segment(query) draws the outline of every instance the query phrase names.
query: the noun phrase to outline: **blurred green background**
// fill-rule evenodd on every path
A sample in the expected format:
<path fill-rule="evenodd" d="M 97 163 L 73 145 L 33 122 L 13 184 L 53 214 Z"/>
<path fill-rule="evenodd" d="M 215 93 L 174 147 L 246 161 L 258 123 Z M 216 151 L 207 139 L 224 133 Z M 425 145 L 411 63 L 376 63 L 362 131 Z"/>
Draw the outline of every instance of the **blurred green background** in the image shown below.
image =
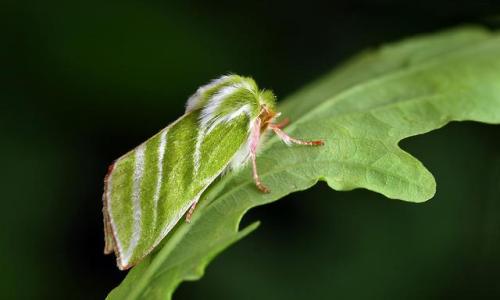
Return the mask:
<path fill-rule="evenodd" d="M 180 116 L 186 99 L 197 87 L 210 79 L 229 72 L 252 76 L 264 87 L 272 88 L 281 99 L 362 49 L 404 37 L 466 23 L 478 23 L 494 28 L 499 28 L 500 3 L 496 1 L 330 1 L 326 3 L 305 0 L 301 3 L 248 1 L 140 1 L 24 1 L 6 0 L 1 5 L 0 89 L 1 169 L 0 175 L 2 212 L 0 220 L 0 299 L 101 299 L 126 276 L 116 268 L 113 257 L 102 255 L 103 241 L 101 210 L 102 181 L 109 163 Z M 263 220 L 260 229 L 216 258 L 201 281 L 182 284 L 173 297 L 179 299 L 438 299 L 448 298 L 500 299 L 500 126 L 468 123 L 449 124 L 444 129 L 403 141 L 402 146 L 423 161 L 437 179 L 438 189 L 434 200 L 418 205 L 390 200 L 369 191 L 336 192 L 321 184 L 308 191 L 294 194 L 273 204 L 252 210 L 244 219 L 245 224 L 257 219 Z"/>

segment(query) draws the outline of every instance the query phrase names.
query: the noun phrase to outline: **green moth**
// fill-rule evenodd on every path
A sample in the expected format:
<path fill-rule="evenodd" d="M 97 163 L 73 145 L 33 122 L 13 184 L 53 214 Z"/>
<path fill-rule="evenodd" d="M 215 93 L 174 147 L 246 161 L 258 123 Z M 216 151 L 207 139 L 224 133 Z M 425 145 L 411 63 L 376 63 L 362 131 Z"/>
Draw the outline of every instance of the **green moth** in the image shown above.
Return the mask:
<path fill-rule="evenodd" d="M 104 181 L 103 208 L 106 255 L 115 252 L 118 267 L 123 270 L 130 268 L 139 262 L 155 248 L 184 215 L 189 222 L 200 196 L 215 179 L 226 171 L 237 169 L 251 161 L 253 169 L 253 178 L 258 189 L 264 192 L 269 192 L 258 176 L 256 158 L 262 135 L 272 129 L 286 144 L 323 145 L 323 141 L 302 141 L 289 136 L 282 129 L 288 121 L 277 124 L 275 120 L 280 114 L 276 112 L 276 102 L 274 94 L 268 90 L 260 90 L 252 78 L 235 75 L 225 75 L 201 87 L 188 99 L 185 114 L 177 120 L 143 143 L 118 159 L 110 166 Z"/>

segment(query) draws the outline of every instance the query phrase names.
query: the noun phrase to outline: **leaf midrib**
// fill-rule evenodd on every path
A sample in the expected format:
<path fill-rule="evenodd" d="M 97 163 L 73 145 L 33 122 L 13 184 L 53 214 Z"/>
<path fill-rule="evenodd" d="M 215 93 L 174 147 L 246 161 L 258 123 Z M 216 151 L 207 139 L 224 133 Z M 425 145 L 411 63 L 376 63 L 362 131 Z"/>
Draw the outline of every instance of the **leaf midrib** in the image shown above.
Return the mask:
<path fill-rule="evenodd" d="M 398 70 L 389 70 L 388 72 L 373 78 L 359 82 L 346 88 L 335 95 L 329 97 L 319 105 L 314 108 L 307 113 L 298 117 L 289 127 L 294 128 L 298 124 L 307 120 L 313 116 L 315 112 L 323 110 L 341 101 L 348 99 L 351 94 L 355 94 L 358 90 L 362 90 L 366 88 L 381 84 L 394 79 L 400 78 L 406 75 L 410 75 L 415 72 L 438 66 L 444 64 L 449 64 L 450 60 L 460 59 L 464 56 L 469 55 L 471 51 L 475 53 L 474 58 L 482 56 L 477 54 L 486 48 L 487 49 L 490 44 L 493 46 L 498 46 L 491 41 L 499 39 L 495 37 L 482 41 L 480 46 L 475 45 L 451 51 L 451 52 L 435 56 L 428 61 L 420 64 L 415 64 L 408 67 L 404 67 Z"/>

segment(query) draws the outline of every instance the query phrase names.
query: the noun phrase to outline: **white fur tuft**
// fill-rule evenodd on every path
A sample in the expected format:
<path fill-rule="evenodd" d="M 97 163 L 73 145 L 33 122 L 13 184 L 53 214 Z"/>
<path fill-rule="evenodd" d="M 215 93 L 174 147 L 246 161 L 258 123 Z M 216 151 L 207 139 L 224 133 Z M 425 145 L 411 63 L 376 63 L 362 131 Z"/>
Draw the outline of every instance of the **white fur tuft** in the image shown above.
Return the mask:
<path fill-rule="evenodd" d="M 239 83 L 223 88 L 212 97 L 200 114 L 200 125 L 194 153 L 194 167 L 195 175 L 199 169 L 201 157 L 201 145 L 205 137 L 220 124 L 229 122 L 239 116 L 245 114 L 250 116 L 251 110 L 251 106 L 247 104 L 242 106 L 232 113 L 222 116 L 216 113 L 217 110 L 224 100 L 242 88 L 251 88 L 248 84 Z"/>
<path fill-rule="evenodd" d="M 200 108 L 200 103 L 202 95 L 208 90 L 213 87 L 225 81 L 230 77 L 234 75 L 224 75 L 219 78 L 215 79 L 214 79 L 207 84 L 198 88 L 196 92 L 191 96 L 188 99 L 186 105 L 186 113 L 190 112 L 196 109 Z"/>
<path fill-rule="evenodd" d="M 239 90 L 243 86 L 240 84 L 235 84 L 223 88 L 219 91 L 211 98 L 203 109 L 200 114 L 200 124 L 202 128 L 206 128 L 208 124 L 214 121 L 218 116 L 216 113 L 216 111 L 224 100 L 231 95 Z"/>

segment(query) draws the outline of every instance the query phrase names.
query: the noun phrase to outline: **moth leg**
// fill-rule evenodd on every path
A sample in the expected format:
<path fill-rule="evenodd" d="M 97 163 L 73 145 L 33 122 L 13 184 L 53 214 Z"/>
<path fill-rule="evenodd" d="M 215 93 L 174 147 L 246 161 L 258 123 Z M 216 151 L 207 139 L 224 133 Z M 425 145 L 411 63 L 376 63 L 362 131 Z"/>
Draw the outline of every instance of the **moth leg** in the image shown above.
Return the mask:
<path fill-rule="evenodd" d="M 198 201 L 197 201 L 193 203 L 186 215 L 185 219 L 187 223 L 190 223 L 192 216 L 196 207 Z"/>
<path fill-rule="evenodd" d="M 256 161 L 256 157 L 255 153 L 252 153 L 251 155 L 253 171 L 253 178 L 256 185 L 259 190 L 264 193 L 269 193 L 270 191 L 262 182 L 258 174 Z"/>
<path fill-rule="evenodd" d="M 280 138 L 282 140 L 287 144 L 295 143 L 295 144 L 311 146 L 320 146 L 324 145 L 324 141 L 322 140 L 306 141 L 295 138 L 290 136 L 283 131 L 282 132 L 281 128 L 274 124 L 269 125 L 269 126 Z"/>
<path fill-rule="evenodd" d="M 273 124 L 273 126 L 277 126 L 275 127 L 282 129 L 287 126 L 290 122 L 289 118 L 286 118 L 280 122 L 276 124 Z"/>
<path fill-rule="evenodd" d="M 258 174 L 256 159 L 257 155 L 257 149 L 259 144 L 261 132 L 260 133 L 261 127 L 261 121 L 258 117 L 253 125 L 251 134 L 250 139 L 250 155 L 252 163 L 252 168 L 253 178 L 256 185 L 259 190 L 264 193 L 269 193 L 270 191 L 262 182 Z"/>

